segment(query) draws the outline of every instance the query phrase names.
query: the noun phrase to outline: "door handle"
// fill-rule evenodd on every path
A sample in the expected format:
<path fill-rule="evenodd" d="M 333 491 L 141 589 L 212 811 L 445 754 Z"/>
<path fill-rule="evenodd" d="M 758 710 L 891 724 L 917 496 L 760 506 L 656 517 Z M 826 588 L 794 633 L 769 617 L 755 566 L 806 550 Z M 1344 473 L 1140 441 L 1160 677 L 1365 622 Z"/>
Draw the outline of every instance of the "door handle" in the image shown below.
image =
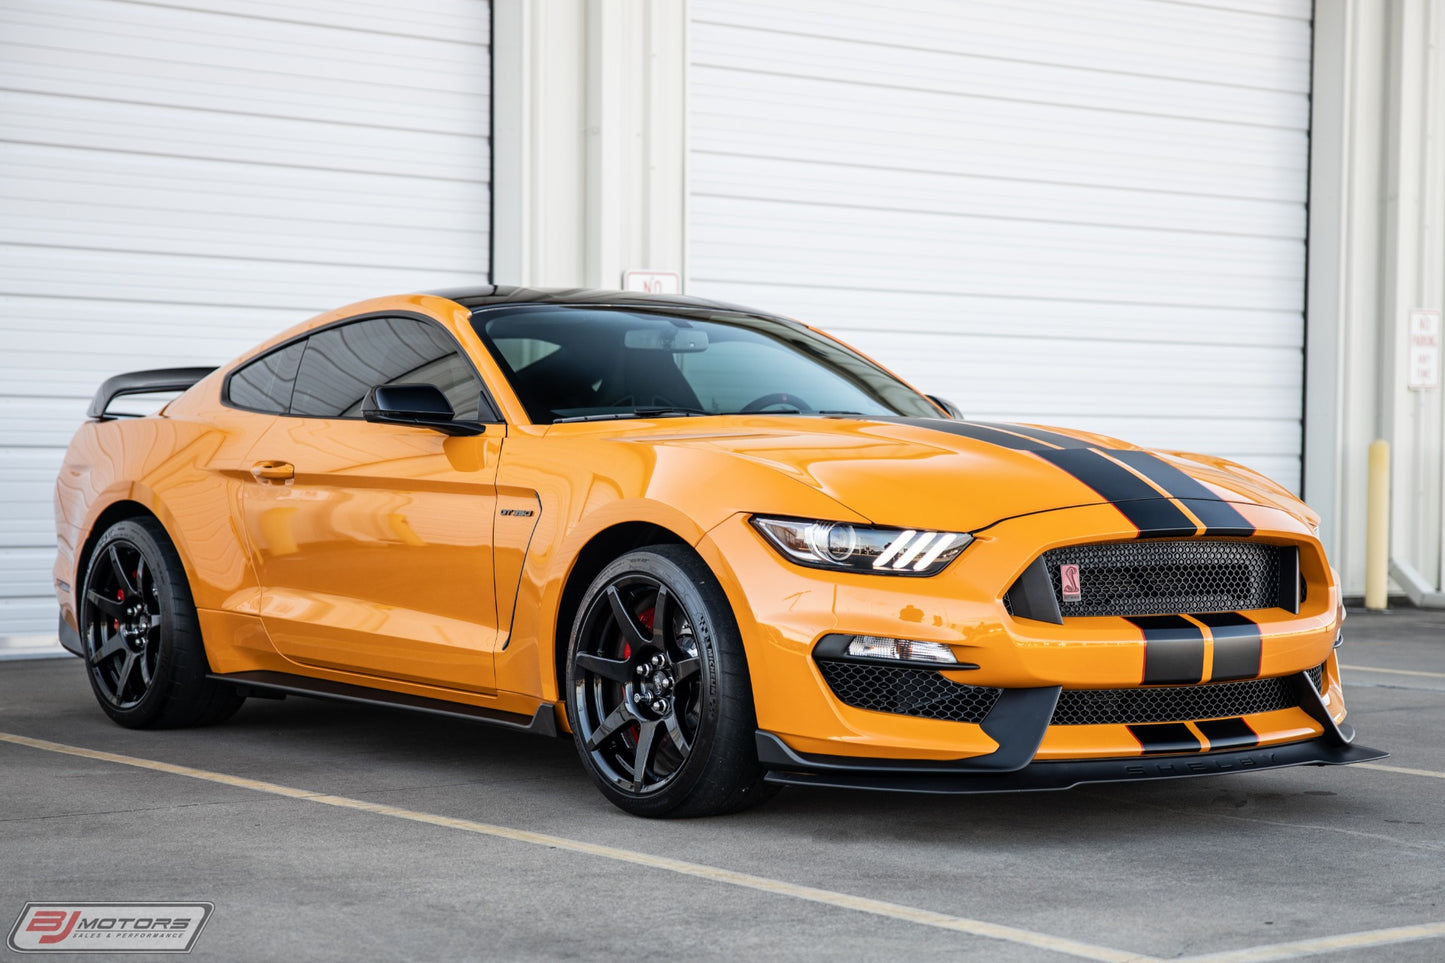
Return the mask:
<path fill-rule="evenodd" d="M 276 460 L 259 461 L 251 467 L 251 473 L 259 481 L 280 481 L 293 480 L 295 473 L 294 466 L 288 462 Z"/>

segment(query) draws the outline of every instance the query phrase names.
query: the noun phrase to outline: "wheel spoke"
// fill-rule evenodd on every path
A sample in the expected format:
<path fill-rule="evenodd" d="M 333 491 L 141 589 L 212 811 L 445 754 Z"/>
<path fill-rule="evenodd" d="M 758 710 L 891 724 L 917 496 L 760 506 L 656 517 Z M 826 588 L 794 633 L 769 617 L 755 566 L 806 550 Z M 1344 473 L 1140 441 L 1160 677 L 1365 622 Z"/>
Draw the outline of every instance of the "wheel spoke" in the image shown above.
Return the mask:
<path fill-rule="evenodd" d="M 596 730 L 587 738 L 586 746 L 589 751 L 596 749 L 614 735 L 624 726 L 637 720 L 625 701 L 616 707 L 598 726 Z"/>
<path fill-rule="evenodd" d="M 125 617 L 125 609 L 123 604 L 116 600 L 108 598 L 93 589 L 86 592 L 86 598 L 94 606 L 113 618 L 118 619 Z"/>
<path fill-rule="evenodd" d="M 135 574 L 135 583 L 138 591 L 143 591 L 145 586 L 146 567 L 145 557 L 142 553 L 138 558 L 137 566 Z"/>
<path fill-rule="evenodd" d="M 127 651 L 124 662 L 118 674 L 114 692 L 116 702 L 123 702 L 125 698 L 125 691 L 136 662 L 136 656 L 134 652 Z"/>
<path fill-rule="evenodd" d="M 90 658 L 90 664 L 95 667 L 120 652 L 126 651 L 123 636 L 118 632 L 106 634 L 100 647 Z"/>
<path fill-rule="evenodd" d="M 109 547 L 108 554 L 109 562 L 117 579 L 127 596 L 139 593 L 139 589 L 134 583 L 130 574 L 120 560 L 116 545 L 112 543 Z"/>
<path fill-rule="evenodd" d="M 627 660 L 615 660 L 588 653 L 578 653 L 575 658 L 575 663 L 577 667 L 590 673 L 615 682 L 626 683 L 632 680 L 632 674 Z"/>
<path fill-rule="evenodd" d="M 614 619 L 622 630 L 625 639 L 629 645 L 636 648 L 647 644 L 651 641 L 642 635 L 635 617 L 628 608 L 621 597 L 615 586 L 608 586 L 607 591 L 608 600 L 612 609 Z"/>
<path fill-rule="evenodd" d="M 656 597 L 654 605 L 652 636 L 652 643 L 665 651 L 667 650 L 669 622 L 670 614 L 669 610 L 671 598 L 667 587 L 660 585 Z"/>
<path fill-rule="evenodd" d="M 685 758 L 690 751 L 690 743 L 681 728 L 679 721 L 675 712 L 670 712 L 662 719 L 667 733 L 673 743 Z"/>
<path fill-rule="evenodd" d="M 647 769 L 650 765 L 659 743 L 657 733 L 662 724 L 658 721 L 647 721 L 642 724 L 633 761 L 633 791 L 639 791 L 645 787 Z"/>
<path fill-rule="evenodd" d="M 698 674 L 700 670 L 700 663 L 697 657 L 692 657 L 675 662 L 673 666 L 673 672 L 675 681 L 679 683 Z"/>
<path fill-rule="evenodd" d="M 151 653 L 148 652 L 143 655 L 138 656 L 137 660 L 139 667 L 140 678 L 143 691 L 147 690 L 150 685 L 153 673 L 152 667 L 148 657 Z"/>

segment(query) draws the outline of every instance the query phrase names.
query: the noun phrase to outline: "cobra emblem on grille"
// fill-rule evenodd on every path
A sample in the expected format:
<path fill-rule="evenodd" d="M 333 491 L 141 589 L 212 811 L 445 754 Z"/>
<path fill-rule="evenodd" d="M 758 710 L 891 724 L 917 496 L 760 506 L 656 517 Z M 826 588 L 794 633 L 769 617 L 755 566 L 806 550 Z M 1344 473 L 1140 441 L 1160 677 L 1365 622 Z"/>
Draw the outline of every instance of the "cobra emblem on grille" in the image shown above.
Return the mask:
<path fill-rule="evenodd" d="M 1080 570 L 1078 564 L 1061 564 L 1060 569 L 1061 593 L 1063 602 L 1076 602 L 1081 601 L 1081 587 Z"/>

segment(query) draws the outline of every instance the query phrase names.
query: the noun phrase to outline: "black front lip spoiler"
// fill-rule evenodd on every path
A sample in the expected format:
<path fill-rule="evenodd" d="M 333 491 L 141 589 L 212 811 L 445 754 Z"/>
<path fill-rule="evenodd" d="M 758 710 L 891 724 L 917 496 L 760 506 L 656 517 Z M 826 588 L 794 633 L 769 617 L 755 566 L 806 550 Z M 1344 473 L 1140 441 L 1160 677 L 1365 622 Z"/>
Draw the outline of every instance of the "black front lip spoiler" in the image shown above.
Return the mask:
<path fill-rule="evenodd" d="M 1389 753 L 1324 737 L 1309 741 L 1268 747 L 1187 755 L 1031 763 L 1013 771 L 981 772 L 971 759 L 952 763 L 821 756 L 798 754 L 773 734 L 759 731 L 756 735 L 759 760 L 767 770 L 766 781 L 779 784 L 937 794 L 963 794 L 1063 790 L 1087 783 L 1124 782 L 1225 774 L 1304 765 L 1343 765 L 1385 758 Z"/>

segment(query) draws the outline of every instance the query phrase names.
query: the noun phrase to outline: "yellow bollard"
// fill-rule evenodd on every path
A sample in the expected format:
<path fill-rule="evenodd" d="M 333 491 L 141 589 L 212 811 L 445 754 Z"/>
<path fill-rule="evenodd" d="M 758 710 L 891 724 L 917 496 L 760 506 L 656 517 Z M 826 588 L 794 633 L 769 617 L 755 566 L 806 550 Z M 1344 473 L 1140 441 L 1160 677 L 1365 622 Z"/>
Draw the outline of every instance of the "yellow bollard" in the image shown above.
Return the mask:
<path fill-rule="evenodd" d="M 1370 443 L 1368 454 L 1365 578 L 1365 607 L 1370 610 L 1384 610 L 1388 608 L 1389 518 L 1389 490 L 1390 458 L 1389 443 L 1381 438 Z"/>

